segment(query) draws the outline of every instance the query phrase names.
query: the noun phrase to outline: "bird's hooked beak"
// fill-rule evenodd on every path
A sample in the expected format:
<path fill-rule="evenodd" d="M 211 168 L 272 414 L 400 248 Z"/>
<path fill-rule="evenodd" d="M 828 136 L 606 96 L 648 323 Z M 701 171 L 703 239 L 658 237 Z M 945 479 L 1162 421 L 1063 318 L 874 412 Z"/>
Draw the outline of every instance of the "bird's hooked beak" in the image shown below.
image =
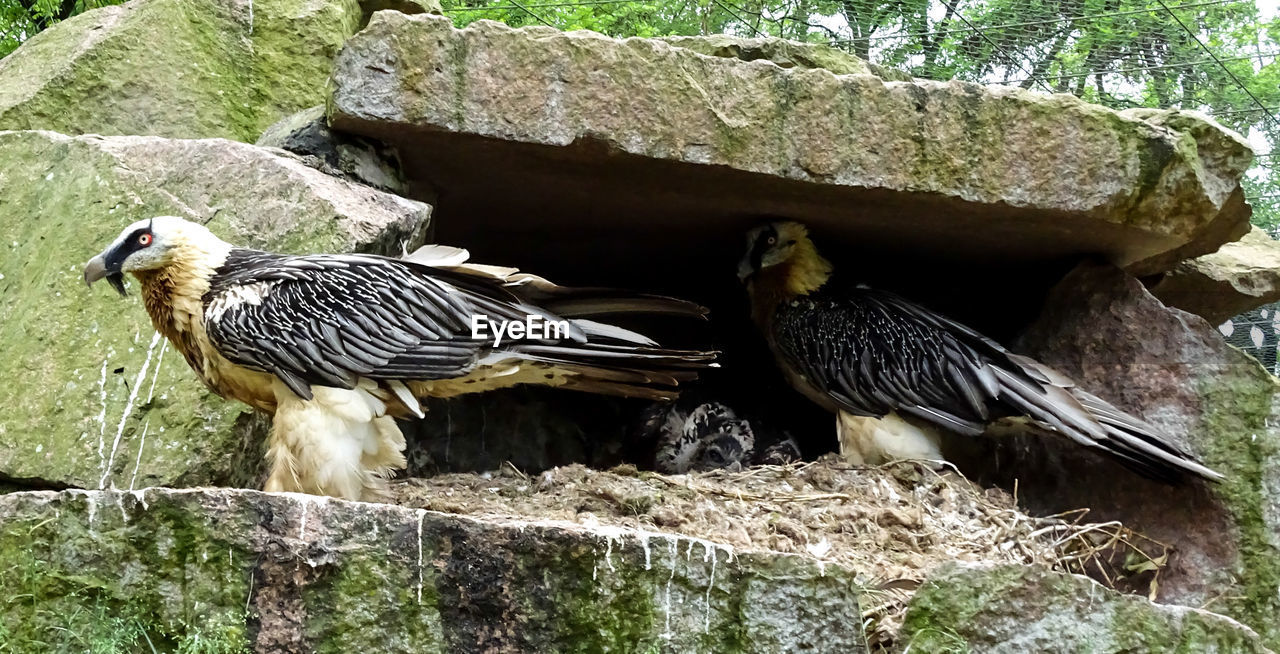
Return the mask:
<path fill-rule="evenodd" d="M 123 297 L 127 296 L 124 284 L 123 275 L 118 269 L 114 270 L 110 269 L 106 263 L 105 252 L 92 258 L 86 265 L 84 271 L 84 279 L 87 286 L 99 280 L 105 278 L 112 287 Z"/>
<path fill-rule="evenodd" d="M 737 275 L 741 283 L 744 283 L 756 272 L 751 264 L 750 255 L 749 254 L 740 261 L 737 271 Z"/>

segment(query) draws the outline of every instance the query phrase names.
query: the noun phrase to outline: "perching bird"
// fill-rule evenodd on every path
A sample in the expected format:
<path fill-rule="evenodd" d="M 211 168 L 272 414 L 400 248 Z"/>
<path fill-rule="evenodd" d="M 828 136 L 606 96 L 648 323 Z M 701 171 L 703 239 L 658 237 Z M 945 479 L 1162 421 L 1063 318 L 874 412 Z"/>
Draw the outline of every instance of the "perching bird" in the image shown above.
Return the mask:
<path fill-rule="evenodd" d="M 1014 354 L 972 329 L 889 292 L 834 283 L 832 265 L 818 253 L 804 226 L 794 222 L 778 222 L 757 227 L 748 234 L 748 249 L 737 271 L 750 296 L 753 316 L 789 382 L 806 397 L 837 415 L 837 431 L 842 455 L 855 463 L 873 464 L 895 459 L 941 459 L 939 429 L 969 436 L 982 434 L 989 424 L 1003 417 L 1024 417 L 1083 446 L 1105 452 L 1139 473 L 1172 482 L 1187 472 L 1214 481 L 1222 478 L 1173 444 L 1159 430 L 1079 388 L 1062 374 L 1029 358 Z"/>
<path fill-rule="evenodd" d="M 529 383 L 654 400 L 675 397 L 677 384 L 695 378 L 698 369 L 712 365 L 713 352 L 666 349 L 639 333 L 585 318 L 616 313 L 657 313 L 704 316 L 703 308 L 681 300 L 602 289 L 570 289 L 509 269 L 467 264 L 465 250 L 426 247 L 410 261 L 371 255 L 283 255 L 233 247 L 202 226 L 176 217 L 159 217 L 130 224 L 107 249 L 87 263 L 83 276 L 88 284 L 104 278 L 124 296 L 123 273 L 132 273 L 140 283 L 145 306 L 156 329 L 171 341 L 211 390 L 274 415 L 268 452 L 271 468 L 266 491 L 297 491 L 354 499 L 378 497 L 392 471 L 405 466 L 404 439 L 393 418 L 423 415 L 420 397 L 445 397 Z"/>
<path fill-rule="evenodd" d="M 677 401 L 654 403 L 641 416 L 636 435 L 639 440 L 657 441 L 653 467 L 661 473 L 678 474 L 724 469 L 736 471 L 751 465 L 783 465 L 800 459 L 799 449 L 794 440 L 784 434 L 777 438 L 758 421 L 748 420 L 720 401 L 703 401 L 683 397 Z"/>

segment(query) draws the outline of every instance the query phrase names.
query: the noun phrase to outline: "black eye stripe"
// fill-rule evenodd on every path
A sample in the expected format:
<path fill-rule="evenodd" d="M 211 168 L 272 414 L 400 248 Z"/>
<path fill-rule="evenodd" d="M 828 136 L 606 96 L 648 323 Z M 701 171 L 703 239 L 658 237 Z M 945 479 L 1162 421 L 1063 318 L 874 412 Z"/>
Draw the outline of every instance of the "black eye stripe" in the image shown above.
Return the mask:
<path fill-rule="evenodd" d="M 109 268 L 118 268 L 129 255 L 143 248 L 147 247 L 138 241 L 142 234 L 150 234 L 150 230 L 144 227 L 135 230 L 116 248 L 107 256 L 105 262 Z"/>
<path fill-rule="evenodd" d="M 771 226 L 762 231 L 753 246 L 751 254 L 751 262 L 754 269 L 760 269 L 764 253 L 771 247 L 769 240 L 773 238 L 776 243 L 777 234 L 776 229 Z"/>
<path fill-rule="evenodd" d="M 131 233 L 130 237 L 125 240 L 130 241 L 136 241 L 144 234 L 149 234 L 149 229 L 145 228 L 140 228 Z"/>

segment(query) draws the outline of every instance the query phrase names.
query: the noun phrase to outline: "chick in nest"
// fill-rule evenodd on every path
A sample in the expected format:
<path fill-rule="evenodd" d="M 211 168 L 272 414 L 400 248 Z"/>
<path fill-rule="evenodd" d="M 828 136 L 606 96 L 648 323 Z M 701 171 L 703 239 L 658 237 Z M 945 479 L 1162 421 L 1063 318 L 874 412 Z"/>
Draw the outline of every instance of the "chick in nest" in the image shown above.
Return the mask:
<path fill-rule="evenodd" d="M 677 474 L 723 469 L 738 471 L 751 465 L 780 465 L 799 460 L 801 456 L 798 445 L 790 435 L 774 433 L 758 421 L 746 418 L 723 402 L 693 398 L 683 398 L 674 402 L 661 402 L 651 405 L 643 414 L 636 431 L 638 440 L 655 443 L 654 466 L 660 473 Z"/>

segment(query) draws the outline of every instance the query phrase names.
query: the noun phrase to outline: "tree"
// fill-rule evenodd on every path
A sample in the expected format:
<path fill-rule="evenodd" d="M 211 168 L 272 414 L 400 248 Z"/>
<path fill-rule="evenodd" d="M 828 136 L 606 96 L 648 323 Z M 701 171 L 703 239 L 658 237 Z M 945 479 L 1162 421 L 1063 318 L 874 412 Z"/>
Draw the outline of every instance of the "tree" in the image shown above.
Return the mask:
<path fill-rule="evenodd" d="M 119 3 L 124 0 L 0 0 L 0 57 L 9 54 L 28 38 L 60 21 L 93 8 Z"/>

